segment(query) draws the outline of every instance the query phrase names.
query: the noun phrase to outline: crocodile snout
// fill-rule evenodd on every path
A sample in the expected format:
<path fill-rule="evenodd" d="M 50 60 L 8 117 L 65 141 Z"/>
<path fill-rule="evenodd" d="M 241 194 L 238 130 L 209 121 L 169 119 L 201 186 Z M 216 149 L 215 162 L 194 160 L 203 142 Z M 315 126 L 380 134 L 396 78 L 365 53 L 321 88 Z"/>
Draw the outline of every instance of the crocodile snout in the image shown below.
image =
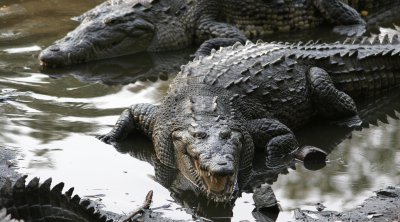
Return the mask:
<path fill-rule="evenodd" d="M 66 62 L 67 56 L 63 53 L 61 51 L 59 47 L 57 46 L 50 46 L 50 47 L 43 50 L 39 55 L 40 64 L 45 67 L 57 67 L 65 65 L 67 65 Z"/>
<path fill-rule="evenodd" d="M 232 158 L 230 156 L 232 155 L 226 155 L 224 156 L 219 156 L 215 157 L 210 160 L 210 163 L 208 168 L 212 175 L 221 176 L 232 176 L 234 173 L 235 168 L 234 165 Z"/>
<path fill-rule="evenodd" d="M 38 58 L 39 58 L 41 66 L 45 67 L 49 67 L 53 68 L 65 66 L 81 63 L 86 61 L 86 57 L 84 53 L 85 49 L 81 47 L 76 46 L 73 50 L 68 49 L 67 47 L 63 47 L 58 45 L 52 45 L 45 49 L 40 53 Z"/>
<path fill-rule="evenodd" d="M 67 52 L 63 52 L 60 47 L 56 45 L 52 45 L 42 51 L 39 55 L 40 65 L 44 67 L 49 67 L 53 68 L 63 66 L 67 66 L 65 65 L 71 64 L 71 59 Z"/>
<path fill-rule="evenodd" d="M 218 157 L 216 158 L 208 159 L 205 165 L 200 166 L 199 160 L 195 161 L 195 165 L 203 181 L 207 187 L 208 192 L 212 192 L 218 194 L 229 194 L 232 190 L 235 179 L 235 168 L 233 162 L 225 157 Z"/>

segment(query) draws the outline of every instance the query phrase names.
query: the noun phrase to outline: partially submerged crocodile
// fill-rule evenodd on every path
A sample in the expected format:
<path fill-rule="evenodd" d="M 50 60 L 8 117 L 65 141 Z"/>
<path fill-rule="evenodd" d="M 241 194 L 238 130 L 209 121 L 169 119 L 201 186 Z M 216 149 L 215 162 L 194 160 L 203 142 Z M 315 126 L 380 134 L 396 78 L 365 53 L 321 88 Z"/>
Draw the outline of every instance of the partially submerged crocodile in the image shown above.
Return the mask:
<path fill-rule="evenodd" d="M 312 28 L 326 21 L 338 26 L 336 31 L 351 34 L 361 34 L 365 29 L 365 22 L 355 10 L 339 0 L 298 0 L 288 1 L 281 5 L 278 1 L 252 0 L 231 0 L 227 1 L 191 0 L 109 0 L 76 18 L 81 24 L 74 30 L 41 52 L 39 58 L 43 66 L 55 67 L 130 54 L 142 51 L 165 51 L 186 48 L 194 43 L 198 44 L 203 43 L 195 55 L 204 55 L 209 53 L 212 48 L 231 45 L 238 41 L 243 43 L 247 38 L 256 39 L 274 32 L 287 32 Z M 395 4 L 399 4 L 400 0 L 379 0 Z"/>
<path fill-rule="evenodd" d="M 390 41 L 387 36 L 381 42 L 378 37 L 372 39 L 357 39 L 352 43 L 316 44 L 253 43 L 249 42 L 244 46 L 239 43 L 192 62 L 182 67 L 181 71 L 171 84 L 168 93 L 161 105 L 143 104 L 136 104 L 123 112 L 112 131 L 98 138 L 103 141 L 109 143 L 122 140 L 132 131 L 140 131 L 152 139 L 158 161 L 167 167 L 179 170 L 183 174 L 205 194 L 218 201 L 229 201 L 232 197 L 240 170 L 251 168 L 255 146 L 265 149 L 267 165 L 277 165 L 282 161 L 295 155 L 299 145 L 291 129 L 296 129 L 303 126 L 314 116 L 318 114 L 330 119 L 340 119 L 346 126 L 356 126 L 360 124 L 355 105 L 351 97 L 336 88 L 334 84 L 342 90 L 357 96 L 373 93 L 396 86 L 400 81 L 400 49 L 397 34 Z"/>
<path fill-rule="evenodd" d="M 232 217 L 232 210 L 235 205 L 235 199 L 230 202 L 225 202 L 224 204 L 216 203 L 202 195 L 201 191 L 184 176 L 180 172 L 175 170 L 167 174 L 164 172 L 170 170 L 167 166 L 160 164 L 156 157 L 154 148 L 150 141 L 140 135 L 134 135 L 125 140 L 115 144 L 116 151 L 123 153 L 127 153 L 131 156 L 142 161 L 149 163 L 154 167 L 156 181 L 170 191 L 171 197 L 187 211 L 187 213 L 198 218 L 207 218 L 211 220 L 215 217 Z M 248 182 L 243 180 L 249 175 L 240 174 L 237 186 L 239 188 L 236 193 L 239 197 L 242 192 L 253 193 L 253 199 L 256 200 L 253 212 L 261 209 L 266 213 L 270 212 L 270 208 L 276 207 L 277 201 L 273 192 L 269 187 L 267 194 L 260 191 L 260 186 L 274 183 L 280 174 L 288 174 L 288 167 L 294 168 L 294 161 L 288 161 L 287 168 L 283 167 L 276 169 L 269 168 L 265 166 L 264 161 L 255 161 L 251 171 L 251 175 Z M 259 172 L 260 171 L 264 174 L 261 176 Z M 279 211 L 274 213 L 279 214 Z"/>
<path fill-rule="evenodd" d="M 87 200 L 83 200 L 77 195 L 72 196 L 73 192 L 73 187 L 64 193 L 62 193 L 64 185 L 62 182 L 56 185 L 50 190 L 52 179 L 45 180 L 40 186 L 38 178 L 34 178 L 26 185 L 26 175 L 17 180 L 13 186 L 9 180 L 0 190 L 0 222 L 16 222 L 16 220 L 33 221 L 63 221 L 86 222 L 112 222 L 112 219 L 106 219 L 108 218 L 97 211 L 95 212 L 95 207 L 91 206 L 90 207 L 91 201 Z M 9 216 L 5 215 L 4 208 L 5 210 Z"/>

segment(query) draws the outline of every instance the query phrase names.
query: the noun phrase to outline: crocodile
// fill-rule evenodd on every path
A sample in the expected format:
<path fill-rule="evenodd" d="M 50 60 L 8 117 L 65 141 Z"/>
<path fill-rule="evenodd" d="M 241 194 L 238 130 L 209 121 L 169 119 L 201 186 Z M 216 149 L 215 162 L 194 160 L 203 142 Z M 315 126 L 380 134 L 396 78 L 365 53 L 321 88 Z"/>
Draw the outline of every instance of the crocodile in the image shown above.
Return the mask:
<path fill-rule="evenodd" d="M 42 51 L 38 57 L 43 67 L 56 67 L 130 54 L 145 51 L 167 51 L 180 49 L 195 45 L 201 44 L 195 55 L 208 55 L 211 49 L 231 45 L 238 41 L 243 43 L 247 38 L 254 39 L 260 38 L 274 32 L 286 32 L 307 29 L 315 27 L 326 21 L 337 26 L 334 30 L 351 35 L 364 33 L 366 23 L 356 10 L 338 0 L 297 0 L 285 1 L 283 5 L 277 1 L 257 0 L 245 0 L 241 1 L 233 0 L 226 1 L 192 0 L 108 0 L 76 18 L 80 22 L 79 26 L 64 37 Z M 398 4 L 400 0 L 389 0 L 394 4 Z"/>
<path fill-rule="evenodd" d="M 253 197 L 256 209 L 252 213 L 255 218 L 261 217 L 260 221 L 266 221 L 265 217 L 274 213 L 274 208 L 276 204 L 275 196 L 266 183 L 271 184 L 277 181 L 278 174 L 282 173 L 285 174 L 288 172 L 277 172 L 272 169 L 267 168 L 263 163 L 262 157 L 253 162 L 253 171 L 249 182 L 244 189 L 244 192 L 250 193 L 254 193 Z M 206 201 L 201 201 L 197 198 L 192 197 L 197 195 L 184 188 L 188 188 L 187 183 L 179 179 L 175 183 L 165 187 L 171 192 L 172 198 L 186 209 L 191 214 L 212 219 L 212 213 L 218 211 L 218 216 L 224 214 L 231 216 L 233 206 L 221 205 L 216 206 Z M 400 104 L 397 103 L 397 99 L 400 94 L 399 90 L 396 90 L 372 100 L 368 99 L 357 104 L 360 117 L 364 123 L 376 124 L 378 120 L 386 124 L 388 115 L 393 118 L 397 118 L 395 112 L 399 110 Z M 149 163 L 154 166 L 154 150 L 150 142 L 141 137 L 137 136 L 136 138 L 130 138 L 118 144 L 115 148 L 122 153 L 128 153 L 133 157 Z M 331 144 L 327 140 L 319 141 L 328 144 L 317 144 L 325 148 L 333 148 L 344 139 L 348 137 L 352 130 L 346 129 L 344 132 L 336 126 L 331 125 L 335 130 L 328 130 L 330 133 L 325 133 L 327 130 L 326 125 L 323 130 L 318 129 L 309 133 L 309 138 L 325 137 L 331 133 L 329 140 L 336 141 Z M 24 178 L 20 178 L 16 184 L 21 184 L 10 188 L 12 184 L 6 183 L 7 189 L 3 188 L 3 192 L 0 192 L 0 210 L 4 205 L 3 198 L 9 199 L 13 199 L 11 192 L 5 192 L 5 190 L 21 189 Z M 18 221 L 10 218 L 4 219 L 8 211 L 4 208 L 0 212 L 0 222 L 15 222 Z M 21 213 L 17 218 L 29 221 L 29 214 Z M 14 198 L 14 202 L 7 201 L 9 207 L 15 203 L 20 204 L 16 199 L 19 198 Z M 161 221 L 162 218 L 154 216 L 155 212 L 152 212 L 152 217 L 156 217 L 154 221 Z M 51 193 L 51 189 L 41 189 L 46 193 Z M 266 209 L 268 214 L 256 214 L 257 209 L 262 209 L 257 212 L 265 213 Z M 155 178 L 162 183 L 166 178 Z M 32 193 L 24 192 L 28 197 Z M 33 206 L 37 203 L 31 202 L 29 203 Z M 299 135 L 300 139 L 306 135 Z M 27 189 L 27 185 L 25 185 L 25 192 Z M 11 214 L 9 217 L 15 218 Z M 274 214 L 272 215 L 277 215 L 279 211 Z M 60 191 L 59 195 L 63 196 Z M 45 184 L 50 182 L 44 182 Z"/>
<path fill-rule="evenodd" d="M 26 185 L 26 176 L 20 177 L 13 186 L 10 180 L 7 181 L 0 190 L 0 221 L 2 222 L 33 221 L 65 221 L 88 222 L 113 222 L 113 220 L 108 218 L 97 211 L 91 206 L 92 202 L 88 200 L 83 200 L 77 195 L 72 196 L 74 188 L 72 188 L 62 194 L 64 183 L 60 183 L 56 185 L 50 190 L 52 179 L 50 178 L 46 180 L 41 184 L 38 178 L 34 178 Z"/>
<path fill-rule="evenodd" d="M 254 163 L 251 178 L 243 191 L 247 193 L 254 193 L 253 198 L 255 202 L 255 208 L 252 212 L 253 216 L 260 221 L 267 221 L 266 216 L 277 216 L 279 210 L 275 214 L 276 199 L 273 192 L 267 184 L 272 184 L 277 181 L 278 174 L 286 174 L 287 171 L 278 172 L 265 166 L 261 157 L 252 162 Z M 212 219 L 212 213 L 218 211 L 218 217 L 225 213 L 228 217 L 232 215 L 232 209 L 233 205 L 217 205 L 206 201 L 201 201 L 197 198 L 192 198 L 197 195 L 189 190 L 187 182 L 178 179 L 177 181 L 167 186 L 163 184 L 171 193 L 171 197 L 178 203 L 183 206 L 189 214 Z M 368 99 L 357 104 L 360 117 L 364 123 L 377 124 L 378 119 L 381 123 L 386 123 L 388 115 L 392 118 L 397 118 L 395 112 L 399 111 L 400 105 L 397 100 L 400 94 L 400 90 L 394 90 L 389 93 L 372 100 Z M 117 143 L 115 147 L 119 153 L 128 153 L 133 157 L 146 162 L 154 166 L 154 160 L 155 153 L 151 143 L 138 135 L 135 137 L 129 138 L 120 143 Z M 323 130 L 319 129 L 308 132 L 309 136 L 299 135 L 299 140 L 303 137 L 310 137 L 310 143 L 316 138 L 327 137 L 330 133 L 329 140 L 317 141 L 323 143 L 318 145 L 325 148 L 332 149 L 343 140 L 349 137 L 352 129 L 341 129 L 336 126 L 332 125 L 333 130 L 327 130 L 326 125 Z M 3 198 L 9 199 L 7 208 L 14 203 L 20 204 L 20 202 L 13 200 L 11 192 L 5 192 L 5 190 L 11 191 L 15 189 L 21 190 L 24 178 L 20 178 L 15 184 L 21 184 L 11 188 L 11 183 L 0 183 L 6 186 L 0 194 L 0 210 L 0 222 L 17 222 L 11 213 L 6 220 L 7 211 L 4 205 Z M 29 214 L 19 214 L 17 218 L 29 221 Z M 164 221 L 152 212 L 153 221 Z M 47 188 L 40 191 L 47 193 L 40 195 L 45 196 L 53 191 Z M 166 178 L 155 178 L 160 182 L 166 181 Z M 28 197 L 32 193 L 24 192 Z M 38 203 L 30 202 L 32 206 Z M 27 191 L 27 185 L 25 185 L 25 191 Z M 69 198 L 73 196 L 68 194 Z M 60 191 L 60 196 L 63 196 Z M 261 211 L 261 214 L 256 213 Z M 161 170 L 156 168 L 155 170 Z M 45 184 L 50 182 L 44 182 Z M 324 132 L 329 131 L 329 133 Z"/>
<path fill-rule="evenodd" d="M 171 196 L 175 202 L 182 206 L 188 214 L 193 215 L 198 218 L 206 218 L 212 220 L 216 217 L 232 217 L 232 210 L 235 205 L 235 199 L 223 204 L 213 201 L 202 195 L 200 190 L 194 185 L 183 175 L 178 171 L 172 171 L 168 174 L 164 173 L 169 170 L 157 160 L 155 151 L 152 143 L 141 135 L 134 135 L 118 143 L 114 144 L 114 148 L 119 152 L 123 154 L 128 154 L 134 158 L 148 163 L 154 167 L 155 175 L 155 180 L 164 187 L 169 190 Z M 235 197 L 241 196 L 242 192 L 252 193 L 255 201 L 255 208 L 252 212 L 260 211 L 257 216 L 268 217 L 267 213 L 280 213 L 275 211 L 277 206 L 277 201 L 272 189 L 268 184 L 275 182 L 280 174 L 284 175 L 289 173 L 288 168 L 294 168 L 296 162 L 288 160 L 286 168 L 282 167 L 274 169 L 265 166 L 263 160 L 258 161 L 253 161 L 253 166 L 251 170 L 250 177 L 247 182 L 245 179 L 248 175 L 244 175 L 242 171 L 240 173 Z"/>
<path fill-rule="evenodd" d="M 253 216 L 260 221 L 267 221 L 266 216 L 277 216 L 278 212 L 274 213 L 274 208 L 276 205 L 276 200 L 275 196 L 266 183 L 271 184 L 277 181 L 278 174 L 286 174 L 287 171 L 278 172 L 265 166 L 263 161 L 262 155 L 258 155 L 259 158 L 253 161 L 252 173 L 249 182 L 243 190 L 245 193 L 254 193 L 253 198 L 255 202 L 255 208 L 252 212 Z M 233 206 L 221 205 L 216 206 L 209 202 L 205 201 L 201 201 L 197 198 L 193 198 L 197 194 L 190 191 L 186 182 L 181 180 L 167 186 L 163 184 L 171 193 L 171 197 L 178 203 L 183 206 L 189 214 L 212 219 L 212 213 L 218 211 L 218 217 L 224 214 L 231 216 Z M 376 125 L 378 124 L 378 120 L 382 123 L 387 123 L 388 116 L 398 119 L 395 113 L 400 110 L 400 105 L 397 101 L 400 94 L 400 90 L 393 90 L 383 96 L 363 101 L 357 103 L 360 118 L 366 123 Z M 314 141 L 318 146 L 323 147 L 326 151 L 331 152 L 340 142 L 349 137 L 351 133 L 351 129 L 343 129 L 333 125 L 328 127 L 318 128 L 321 123 L 317 122 L 318 126 L 309 126 L 300 133 L 316 127 L 318 127 L 303 135 L 296 134 L 300 140 L 305 138 L 310 143 Z M 130 137 L 115 146 L 118 152 L 124 153 L 128 153 L 133 157 L 145 161 L 154 166 L 154 158 L 155 154 L 151 143 L 138 135 L 135 137 Z M 18 221 L 9 218 L 5 219 L 7 212 L 4 207 L 0 212 L 0 222 L 14 222 Z M 0 209 L 5 206 L 2 205 L 3 197 L 10 198 L 11 194 L 4 191 L 0 193 Z M 165 221 L 159 218 L 152 212 L 153 221 Z M 27 220 L 26 216 L 19 214 L 18 218 Z M 160 182 L 166 181 L 166 178 L 155 178 Z M 315 138 L 328 138 L 328 140 L 315 140 Z M 6 190 L 13 190 L 8 183 Z M 50 189 L 43 189 L 46 193 L 51 192 Z M 0 187 L 5 183 L 0 182 Z M 369 127 L 367 124 L 362 127 Z M 32 201 L 31 205 L 36 205 Z M 29 192 L 25 195 L 31 195 Z M 375 212 L 379 214 L 380 210 Z M 21 181 L 17 183 L 23 184 Z M 261 215 L 257 213 L 261 211 Z M 156 168 L 155 170 L 161 170 Z"/>
<path fill-rule="evenodd" d="M 183 66 L 177 76 L 172 82 L 166 96 L 160 105 L 146 104 L 135 104 L 123 112 L 111 131 L 98 137 L 102 142 L 111 143 L 123 140 L 131 132 L 138 131 L 144 133 L 154 144 L 157 158 L 160 163 L 169 168 L 178 170 L 206 195 L 217 201 L 229 201 L 234 193 L 238 172 L 251 167 L 256 147 L 264 150 L 267 165 L 279 167 L 279 163 L 296 155 L 300 146 L 292 131 L 301 128 L 317 115 L 349 127 L 357 127 L 361 124 L 354 101 L 347 93 L 355 97 L 375 94 L 398 85 L 400 81 L 400 55 L 399 38 L 396 34 L 391 40 L 387 35 L 380 42 L 379 37 L 372 38 L 357 38 L 352 42 L 346 41 L 342 43 L 322 44 L 312 42 L 304 43 L 264 43 L 260 41 L 255 44 L 249 41 L 244 45 L 238 43 L 214 52 L 209 56 L 201 57 Z"/>

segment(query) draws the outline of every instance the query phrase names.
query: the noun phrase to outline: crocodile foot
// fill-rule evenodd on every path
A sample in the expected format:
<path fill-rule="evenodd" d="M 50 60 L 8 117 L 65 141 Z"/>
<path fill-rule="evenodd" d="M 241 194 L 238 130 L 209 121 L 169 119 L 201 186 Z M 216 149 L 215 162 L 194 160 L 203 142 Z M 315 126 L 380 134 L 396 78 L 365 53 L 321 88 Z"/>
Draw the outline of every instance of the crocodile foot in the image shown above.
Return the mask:
<path fill-rule="evenodd" d="M 337 33 L 342 35 L 353 36 L 361 36 L 366 30 L 366 28 L 364 24 L 357 24 L 355 25 L 342 25 L 334 27 L 333 31 Z"/>

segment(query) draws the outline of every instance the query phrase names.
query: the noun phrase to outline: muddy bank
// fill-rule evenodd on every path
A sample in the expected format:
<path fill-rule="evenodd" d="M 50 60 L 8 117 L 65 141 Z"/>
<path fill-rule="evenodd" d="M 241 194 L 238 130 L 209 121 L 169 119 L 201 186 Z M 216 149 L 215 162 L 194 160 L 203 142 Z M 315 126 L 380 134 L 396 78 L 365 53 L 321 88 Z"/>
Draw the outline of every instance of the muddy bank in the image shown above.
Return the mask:
<path fill-rule="evenodd" d="M 361 205 L 356 207 L 352 210 L 344 212 L 326 211 L 317 211 L 301 210 L 299 209 L 295 211 L 295 217 L 296 221 L 314 222 L 327 221 L 325 222 L 342 221 L 354 221 L 352 222 L 361 221 L 394 221 L 400 221 L 400 186 L 395 187 L 389 186 L 388 187 L 380 190 L 376 191 L 376 196 L 370 197 L 364 201 Z"/>

